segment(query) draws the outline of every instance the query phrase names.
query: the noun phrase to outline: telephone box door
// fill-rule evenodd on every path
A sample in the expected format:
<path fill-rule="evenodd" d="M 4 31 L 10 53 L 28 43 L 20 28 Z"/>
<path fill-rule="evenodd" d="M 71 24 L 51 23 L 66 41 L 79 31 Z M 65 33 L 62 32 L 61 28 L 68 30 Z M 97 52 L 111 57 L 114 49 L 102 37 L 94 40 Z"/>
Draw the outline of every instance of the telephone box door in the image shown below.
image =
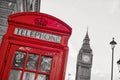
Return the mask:
<path fill-rule="evenodd" d="M 50 76 L 53 75 L 54 75 L 55 65 L 56 61 L 58 63 L 55 59 L 56 58 L 58 58 L 57 53 L 52 51 L 42 49 L 38 49 L 34 48 L 26 47 L 15 45 L 11 45 L 10 50 L 7 61 L 7 64 L 6 62 L 7 67 L 5 67 L 5 71 L 3 75 L 3 79 L 1 80 L 51 80 L 54 78 L 52 77 Z"/>

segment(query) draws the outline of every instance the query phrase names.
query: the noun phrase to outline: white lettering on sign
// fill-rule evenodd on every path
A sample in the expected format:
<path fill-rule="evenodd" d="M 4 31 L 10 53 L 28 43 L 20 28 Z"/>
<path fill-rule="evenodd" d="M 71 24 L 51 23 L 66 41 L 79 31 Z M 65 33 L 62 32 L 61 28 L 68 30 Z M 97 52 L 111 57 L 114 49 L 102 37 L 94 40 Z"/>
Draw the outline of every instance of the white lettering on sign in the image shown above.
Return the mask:
<path fill-rule="evenodd" d="M 15 28 L 14 34 L 23 36 L 33 38 L 44 40 L 53 42 L 60 43 L 61 41 L 61 36 L 59 36 L 55 35 L 42 32 L 35 31 L 21 28 Z"/>

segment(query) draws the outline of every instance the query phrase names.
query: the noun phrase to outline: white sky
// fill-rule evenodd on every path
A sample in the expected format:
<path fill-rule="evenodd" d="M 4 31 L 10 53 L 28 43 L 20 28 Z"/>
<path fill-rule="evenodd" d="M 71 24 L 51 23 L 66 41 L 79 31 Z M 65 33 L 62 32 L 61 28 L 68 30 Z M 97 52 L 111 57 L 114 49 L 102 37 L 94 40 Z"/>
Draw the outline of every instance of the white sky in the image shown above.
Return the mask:
<path fill-rule="evenodd" d="M 117 41 L 117 44 L 115 48 L 114 67 L 114 80 L 118 80 L 120 76 L 120 74 L 118 74 L 118 68 L 116 63 L 117 61 L 120 57 L 120 15 L 120 0 L 41 0 L 42 2 L 41 8 L 41 12 L 49 14 L 58 18 L 62 20 L 72 27 L 73 31 L 71 37 L 69 41 L 69 46 L 70 50 L 69 53 L 67 69 L 66 74 L 66 80 L 67 80 L 68 76 L 68 73 L 71 73 L 70 80 L 75 80 L 76 66 L 76 58 L 79 51 L 83 42 L 82 42 L 85 36 L 87 29 L 87 25 L 89 28 L 89 34 L 91 47 L 93 50 L 93 64 L 92 69 L 91 80 L 110 80 L 111 64 L 111 55 L 112 57 L 111 48 L 109 42 L 112 41 L 112 37 L 115 37 L 115 41 Z"/>

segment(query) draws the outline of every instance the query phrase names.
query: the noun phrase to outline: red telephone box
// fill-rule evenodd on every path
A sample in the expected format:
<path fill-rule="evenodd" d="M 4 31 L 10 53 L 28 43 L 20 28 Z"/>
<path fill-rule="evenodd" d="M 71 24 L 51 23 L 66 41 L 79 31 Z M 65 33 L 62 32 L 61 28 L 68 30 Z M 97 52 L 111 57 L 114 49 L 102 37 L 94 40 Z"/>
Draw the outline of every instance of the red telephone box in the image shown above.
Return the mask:
<path fill-rule="evenodd" d="M 68 40 L 71 34 L 72 30 L 67 24 L 60 20 L 54 17 L 43 13 L 31 12 L 22 12 L 24 13 L 20 13 L 14 14 L 9 16 L 8 20 L 8 24 L 9 24 L 7 32 L 4 36 L 2 42 L 0 50 L 0 80 L 64 80 L 65 76 L 66 66 L 68 54 Z"/>

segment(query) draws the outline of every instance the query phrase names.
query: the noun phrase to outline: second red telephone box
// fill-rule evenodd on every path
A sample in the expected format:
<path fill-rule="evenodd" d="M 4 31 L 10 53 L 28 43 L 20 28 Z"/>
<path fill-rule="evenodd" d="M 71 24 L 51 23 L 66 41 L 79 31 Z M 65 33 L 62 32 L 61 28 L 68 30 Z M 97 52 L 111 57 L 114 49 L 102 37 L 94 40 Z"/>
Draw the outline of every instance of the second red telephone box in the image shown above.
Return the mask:
<path fill-rule="evenodd" d="M 64 80 L 65 76 L 66 65 L 67 61 L 68 53 L 68 40 L 71 34 L 72 30 L 69 26 L 62 21 L 54 17 L 43 13 L 29 12 L 22 12 L 24 13 L 20 13 L 14 14 L 9 16 L 8 20 L 8 24 L 9 24 L 7 32 L 4 36 L 2 42 L 0 50 L 0 57 L 1 61 L 0 62 L 0 80 Z"/>

